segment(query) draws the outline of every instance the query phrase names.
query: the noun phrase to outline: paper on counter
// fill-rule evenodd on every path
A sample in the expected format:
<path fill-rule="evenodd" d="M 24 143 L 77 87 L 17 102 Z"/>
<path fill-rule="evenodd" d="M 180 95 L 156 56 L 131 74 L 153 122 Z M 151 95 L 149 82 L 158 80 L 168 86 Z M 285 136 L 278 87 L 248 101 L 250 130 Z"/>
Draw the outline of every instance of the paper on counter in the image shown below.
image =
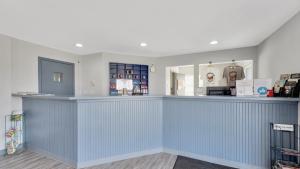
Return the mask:
<path fill-rule="evenodd" d="M 253 80 L 237 80 L 236 83 L 236 91 L 237 96 L 249 96 L 253 95 Z"/>

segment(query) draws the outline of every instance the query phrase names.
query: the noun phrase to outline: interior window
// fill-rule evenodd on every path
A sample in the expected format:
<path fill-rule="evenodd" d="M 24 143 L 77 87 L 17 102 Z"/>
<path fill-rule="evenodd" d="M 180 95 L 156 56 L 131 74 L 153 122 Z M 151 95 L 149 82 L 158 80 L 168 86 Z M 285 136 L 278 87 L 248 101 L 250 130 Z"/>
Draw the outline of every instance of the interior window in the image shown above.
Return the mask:
<path fill-rule="evenodd" d="M 180 66 L 166 67 L 166 95 L 189 96 L 193 96 L 194 94 L 194 66 L 192 65 L 183 65 L 185 66 Z"/>
<path fill-rule="evenodd" d="M 218 63 L 200 64 L 199 67 L 199 85 L 197 91 L 198 95 L 205 95 L 206 87 L 213 87 L 228 86 L 228 82 L 224 76 L 224 71 L 226 67 L 229 67 L 233 65 L 242 67 L 243 68 L 243 72 L 245 76 L 246 77 L 242 79 L 248 80 L 252 80 L 253 78 L 253 61 L 251 60 L 245 60 L 241 61 L 237 61 L 227 62 Z"/>
<path fill-rule="evenodd" d="M 243 67 L 245 77 L 244 79 L 248 80 L 252 80 L 253 78 L 253 61 L 251 60 L 243 60 L 245 61 L 241 61 L 227 62 L 220 63 L 200 64 L 199 67 L 199 87 L 221 86 L 227 86 L 226 78 L 223 77 L 224 69 L 229 66 L 234 65 L 232 64 L 237 65 Z"/>

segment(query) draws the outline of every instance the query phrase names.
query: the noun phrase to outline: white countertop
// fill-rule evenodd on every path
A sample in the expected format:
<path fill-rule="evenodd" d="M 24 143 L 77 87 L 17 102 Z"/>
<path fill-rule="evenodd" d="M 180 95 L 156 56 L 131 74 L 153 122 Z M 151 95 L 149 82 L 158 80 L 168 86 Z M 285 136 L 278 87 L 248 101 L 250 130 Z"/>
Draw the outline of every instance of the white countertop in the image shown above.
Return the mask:
<path fill-rule="evenodd" d="M 162 96 L 165 98 L 169 98 L 186 99 L 206 99 L 217 100 L 215 99 L 222 100 L 253 100 L 270 101 L 289 101 L 296 102 L 300 101 L 300 98 L 296 98 L 282 97 L 271 97 L 253 96 Z"/>
<path fill-rule="evenodd" d="M 300 99 L 298 98 L 277 97 L 268 97 L 248 96 L 238 96 L 240 97 L 234 96 L 63 96 L 35 95 L 28 95 L 24 96 L 24 95 L 13 94 L 11 95 L 15 97 L 30 98 L 48 99 L 55 100 L 109 100 L 114 99 L 118 100 L 123 99 L 127 100 L 128 99 L 155 99 L 159 98 L 170 99 L 194 99 L 223 100 L 240 100 L 267 101 L 281 101 L 298 102 Z"/>

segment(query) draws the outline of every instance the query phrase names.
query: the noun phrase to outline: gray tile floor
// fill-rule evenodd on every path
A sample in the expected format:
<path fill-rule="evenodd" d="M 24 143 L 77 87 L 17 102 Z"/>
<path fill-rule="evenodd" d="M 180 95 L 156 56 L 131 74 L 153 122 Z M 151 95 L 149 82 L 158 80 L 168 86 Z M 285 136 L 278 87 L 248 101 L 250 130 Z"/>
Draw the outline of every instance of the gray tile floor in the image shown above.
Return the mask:
<path fill-rule="evenodd" d="M 40 154 L 31 151 L 27 151 L 20 154 L 10 157 L 0 157 L 0 169 L 73 169 L 73 167 L 59 161 L 52 159 Z M 86 168 L 87 169 L 173 169 L 176 160 L 176 156 L 164 153 L 157 154 L 151 155 L 130 159 L 107 164 Z"/>
<path fill-rule="evenodd" d="M 219 165 L 211 163 L 210 163 L 203 161 L 189 158 L 181 156 L 178 156 L 175 164 L 174 169 L 235 169 L 237 168 L 226 167 L 228 166 Z"/>

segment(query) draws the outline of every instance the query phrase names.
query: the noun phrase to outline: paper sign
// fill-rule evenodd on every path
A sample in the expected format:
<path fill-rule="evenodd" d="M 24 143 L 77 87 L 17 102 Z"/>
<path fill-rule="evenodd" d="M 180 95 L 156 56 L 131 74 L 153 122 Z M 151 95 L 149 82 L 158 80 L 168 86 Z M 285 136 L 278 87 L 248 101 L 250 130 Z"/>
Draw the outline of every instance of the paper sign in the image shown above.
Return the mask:
<path fill-rule="evenodd" d="M 255 79 L 254 82 L 254 94 L 260 96 L 265 96 L 267 95 L 267 91 L 272 89 L 272 79 Z"/>
<path fill-rule="evenodd" d="M 294 126 L 293 125 L 283 124 L 274 124 L 273 128 L 274 130 L 285 131 L 292 131 L 290 132 L 294 131 Z"/>
<path fill-rule="evenodd" d="M 248 96 L 253 95 L 253 80 L 237 80 L 236 83 L 236 91 L 237 96 Z"/>

